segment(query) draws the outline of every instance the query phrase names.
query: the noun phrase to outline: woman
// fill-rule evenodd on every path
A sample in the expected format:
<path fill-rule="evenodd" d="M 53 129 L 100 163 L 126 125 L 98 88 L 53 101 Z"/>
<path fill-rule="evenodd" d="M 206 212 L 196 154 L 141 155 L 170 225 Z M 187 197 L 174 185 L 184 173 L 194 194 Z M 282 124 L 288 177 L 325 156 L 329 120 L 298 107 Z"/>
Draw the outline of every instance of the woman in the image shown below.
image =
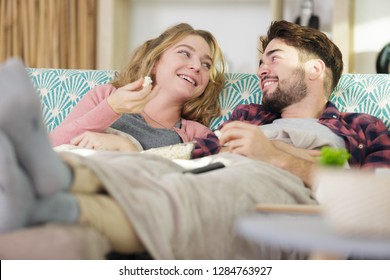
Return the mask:
<path fill-rule="evenodd" d="M 217 99 L 224 85 L 224 59 L 217 41 L 209 32 L 201 30 L 194 30 L 189 24 L 181 23 L 168 29 L 159 36 L 147 41 L 136 50 L 124 70 L 109 84 L 97 86 L 85 95 L 69 115 L 50 135 L 53 146 L 64 144 L 72 144 L 79 147 L 108 150 L 133 151 L 138 149 L 129 138 L 118 135 L 105 133 L 110 126 L 109 131 L 120 131 L 132 136 L 139 142 L 144 150 L 184 142 L 192 141 L 197 137 L 203 137 L 211 132 L 207 126 L 211 117 L 219 115 L 220 111 Z M 153 82 L 151 86 L 142 87 L 144 76 L 150 76 Z"/>
<path fill-rule="evenodd" d="M 206 31 L 196 30 L 186 24 L 179 24 L 169 29 L 157 38 L 147 42 L 138 49 L 126 71 L 122 72 L 112 84 L 98 87 L 85 98 L 59 129 L 52 133 L 51 139 L 58 140 L 59 135 L 65 135 L 70 142 L 77 134 L 79 141 L 76 145 L 92 148 L 115 150 L 126 150 L 122 144 L 128 140 L 119 136 L 102 133 L 108 126 L 125 116 L 124 125 L 133 128 L 144 129 L 147 124 L 150 131 L 144 138 L 139 138 L 140 143 L 155 146 L 173 142 L 189 141 L 210 131 L 205 125 L 210 117 L 218 113 L 217 96 L 223 85 L 223 58 L 217 43 L 212 35 Z M 80 162 L 81 157 L 67 153 L 57 153 L 53 151 L 45 126 L 41 117 L 40 102 L 36 95 L 22 63 L 18 60 L 12 59 L 0 66 L 1 107 L 0 114 L 0 233 L 34 224 L 53 222 L 90 225 L 94 227 L 109 240 L 114 251 L 123 252 L 137 252 L 145 250 L 143 246 L 119 203 L 109 195 L 94 171 Z M 144 75 L 150 75 L 154 82 L 153 90 L 150 85 L 142 88 Z M 93 130 L 96 137 L 89 141 L 86 130 Z M 150 141 L 153 135 L 161 135 L 160 142 Z M 128 153 L 100 151 L 104 154 L 115 153 L 114 157 Z M 147 161 L 150 156 L 134 153 Z M 181 171 L 180 167 L 168 161 L 176 170 Z M 103 138 L 104 145 L 97 145 L 99 138 Z M 101 116 L 97 120 L 92 116 Z M 161 157 L 152 157 L 158 161 Z M 140 174 L 133 174 L 135 179 Z M 220 68 L 216 65 L 220 61 Z"/>

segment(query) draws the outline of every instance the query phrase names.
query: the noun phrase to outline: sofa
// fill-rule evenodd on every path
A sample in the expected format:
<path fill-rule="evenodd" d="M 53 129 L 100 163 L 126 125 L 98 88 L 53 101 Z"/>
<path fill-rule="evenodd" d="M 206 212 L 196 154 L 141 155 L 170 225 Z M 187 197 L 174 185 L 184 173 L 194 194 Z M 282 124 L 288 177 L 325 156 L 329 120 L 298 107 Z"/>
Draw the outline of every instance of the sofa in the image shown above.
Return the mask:
<path fill-rule="evenodd" d="M 99 259 L 106 258 L 109 251 L 109 247 L 105 239 L 89 227 L 73 226 L 49 225 L 44 227 L 39 227 L 0 235 L 0 243 L 4 245 L 0 249 L 0 259 Z M 67 115 L 88 90 L 97 85 L 109 82 L 116 75 L 114 70 L 83 70 L 28 68 L 27 71 L 42 101 L 42 113 L 49 132 L 63 121 Z M 334 92 L 331 99 L 341 111 L 364 112 L 382 119 L 390 130 L 390 74 L 343 74 L 339 83 Z M 227 73 L 225 87 L 220 96 L 219 100 L 222 110 L 221 115 L 212 119 L 210 125 L 210 129 L 215 129 L 223 122 L 228 119 L 233 109 L 239 104 L 259 103 L 261 99 L 261 92 L 258 85 L 258 78 L 255 74 L 243 73 Z M 44 250 L 47 245 L 34 242 L 35 237 L 45 235 L 45 240 L 58 240 L 52 244 L 53 250 Z M 30 250 L 25 250 L 26 246 L 30 246 Z M 87 246 L 93 242 L 94 246 Z"/>
<path fill-rule="evenodd" d="M 115 75 L 115 71 L 111 70 L 81 70 L 29 68 L 27 70 L 42 100 L 42 111 L 44 119 L 49 131 L 53 130 L 67 115 L 88 90 L 97 85 L 109 82 Z M 383 120 L 390 130 L 390 74 L 343 74 L 331 98 L 337 107 L 342 111 L 357 112 L 361 112 L 373 115 Z M 226 78 L 225 87 L 219 98 L 222 110 L 221 116 L 212 119 L 210 125 L 210 129 L 215 129 L 223 122 L 228 119 L 233 109 L 239 104 L 260 103 L 261 99 L 261 92 L 259 88 L 257 75 L 246 73 L 227 73 Z"/>

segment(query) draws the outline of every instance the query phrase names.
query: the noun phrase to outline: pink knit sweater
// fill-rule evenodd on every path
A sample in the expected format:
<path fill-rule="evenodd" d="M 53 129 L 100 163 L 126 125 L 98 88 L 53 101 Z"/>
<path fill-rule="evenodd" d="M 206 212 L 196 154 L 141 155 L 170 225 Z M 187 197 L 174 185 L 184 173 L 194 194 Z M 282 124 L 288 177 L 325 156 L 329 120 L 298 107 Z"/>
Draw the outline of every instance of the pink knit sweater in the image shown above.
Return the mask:
<path fill-rule="evenodd" d="M 121 117 L 111 109 L 107 101 L 107 97 L 116 91 L 116 88 L 110 84 L 103 84 L 95 87 L 85 94 L 85 95 L 77 104 L 61 124 L 52 131 L 50 132 L 49 136 L 53 146 L 57 146 L 63 144 L 69 144 L 71 139 L 80 134 L 86 131 L 102 132 Z M 197 122 L 189 120 L 182 119 L 182 128 L 174 128 L 184 143 L 185 142 L 191 141 L 197 138 L 205 138 L 207 134 L 211 132 L 209 128 Z"/>

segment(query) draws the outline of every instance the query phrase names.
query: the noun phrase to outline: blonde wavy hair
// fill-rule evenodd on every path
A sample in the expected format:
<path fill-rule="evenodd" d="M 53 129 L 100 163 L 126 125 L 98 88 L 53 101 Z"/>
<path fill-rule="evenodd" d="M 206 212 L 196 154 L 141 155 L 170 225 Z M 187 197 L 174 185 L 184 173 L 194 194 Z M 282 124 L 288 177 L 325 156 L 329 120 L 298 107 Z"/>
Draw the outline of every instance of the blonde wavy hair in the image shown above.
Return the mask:
<path fill-rule="evenodd" d="M 189 120 L 197 121 L 207 126 L 209 125 L 211 117 L 220 116 L 220 106 L 218 101 L 218 97 L 224 86 L 225 78 L 225 61 L 220 47 L 216 39 L 210 32 L 203 30 L 196 30 L 191 25 L 184 23 L 180 23 L 169 28 L 157 37 L 147 41 L 135 50 L 131 56 L 129 62 L 122 71 L 118 73 L 112 83 L 114 87 L 119 88 L 144 76 L 151 75 L 152 68 L 166 50 L 184 38 L 190 35 L 196 35 L 202 37 L 207 43 L 210 48 L 212 61 L 210 72 L 210 80 L 202 95 L 195 99 L 189 101 L 184 104 L 182 111 L 182 117 Z"/>

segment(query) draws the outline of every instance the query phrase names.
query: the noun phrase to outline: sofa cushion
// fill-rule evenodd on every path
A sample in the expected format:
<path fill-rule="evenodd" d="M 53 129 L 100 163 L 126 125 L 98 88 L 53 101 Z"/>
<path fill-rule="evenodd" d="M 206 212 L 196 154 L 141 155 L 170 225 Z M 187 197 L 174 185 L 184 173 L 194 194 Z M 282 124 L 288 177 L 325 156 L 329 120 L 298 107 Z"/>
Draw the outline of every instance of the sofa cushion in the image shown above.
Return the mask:
<path fill-rule="evenodd" d="M 77 260 L 88 259 L 98 260 L 105 259 L 111 250 L 108 240 L 100 233 L 95 229 L 89 226 L 62 224 L 44 224 L 46 225 L 30 227 L 0 234 L 0 260 L 44 260 L 48 259 L 61 260 L 68 260 L 73 259 Z"/>
<path fill-rule="evenodd" d="M 53 130 L 58 124 L 62 122 L 67 115 L 72 109 L 89 90 L 97 85 L 106 83 L 112 80 L 115 75 L 115 71 L 109 70 L 88 70 L 54 69 L 32 68 L 28 68 L 27 71 L 37 89 L 42 101 L 42 107 L 43 117 L 49 131 Z"/>
<path fill-rule="evenodd" d="M 386 74 L 343 74 L 330 100 L 335 103 L 339 110 L 346 112 L 358 112 L 365 113 L 381 118 L 390 130 L 390 75 Z"/>
<path fill-rule="evenodd" d="M 60 123 L 88 90 L 97 85 L 106 83 L 112 80 L 115 75 L 115 71 L 111 70 L 76 70 L 29 68 L 27 70 L 42 100 L 42 108 L 44 119 L 49 131 L 53 129 Z M 390 75 L 386 74 L 343 74 L 331 98 L 337 107 L 342 111 L 367 113 L 377 117 L 383 120 L 390 130 Z M 260 103 L 261 99 L 261 93 L 258 83 L 258 78 L 255 74 L 243 73 L 226 73 L 226 78 L 225 87 L 219 98 L 222 110 L 221 116 L 212 119 L 210 125 L 210 129 L 215 129 L 223 122 L 228 119 L 234 108 L 239 104 Z"/>

